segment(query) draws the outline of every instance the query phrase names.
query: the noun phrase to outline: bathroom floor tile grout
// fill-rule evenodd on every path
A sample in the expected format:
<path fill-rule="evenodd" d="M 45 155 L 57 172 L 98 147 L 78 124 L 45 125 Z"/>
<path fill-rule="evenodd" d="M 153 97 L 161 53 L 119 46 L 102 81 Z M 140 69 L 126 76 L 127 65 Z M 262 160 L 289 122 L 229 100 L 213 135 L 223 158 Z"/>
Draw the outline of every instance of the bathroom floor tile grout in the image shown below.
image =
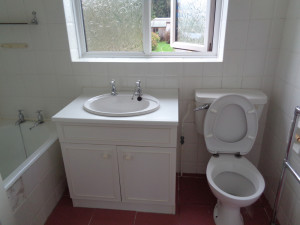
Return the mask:
<path fill-rule="evenodd" d="M 136 221 L 137 213 L 139 212 L 135 211 L 135 215 L 133 223 L 133 225 L 135 225 Z"/>

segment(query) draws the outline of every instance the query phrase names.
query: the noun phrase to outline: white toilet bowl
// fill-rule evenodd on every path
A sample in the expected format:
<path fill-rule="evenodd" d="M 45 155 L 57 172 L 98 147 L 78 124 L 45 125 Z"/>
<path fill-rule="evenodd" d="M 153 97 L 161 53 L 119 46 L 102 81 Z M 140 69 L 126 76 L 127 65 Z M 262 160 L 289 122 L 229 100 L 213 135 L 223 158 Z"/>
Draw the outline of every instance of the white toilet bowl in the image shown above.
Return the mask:
<path fill-rule="evenodd" d="M 243 225 L 243 219 L 240 213 L 240 208 L 248 206 L 255 202 L 261 195 L 265 187 L 265 183 L 263 177 L 253 164 L 244 157 L 237 157 L 233 155 L 222 154 L 217 157 L 211 157 L 207 167 L 206 174 L 210 188 L 213 193 L 218 200 L 218 202 L 214 210 L 214 218 L 216 225 Z"/>

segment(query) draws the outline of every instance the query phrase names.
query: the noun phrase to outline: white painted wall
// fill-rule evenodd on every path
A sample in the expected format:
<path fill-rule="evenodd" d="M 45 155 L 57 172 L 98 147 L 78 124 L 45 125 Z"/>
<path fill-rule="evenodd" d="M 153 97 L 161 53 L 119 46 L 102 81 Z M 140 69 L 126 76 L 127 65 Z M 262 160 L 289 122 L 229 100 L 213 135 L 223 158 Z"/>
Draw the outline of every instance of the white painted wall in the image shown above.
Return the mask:
<path fill-rule="evenodd" d="M 282 166 L 283 159 L 286 151 L 287 140 L 291 123 L 294 113 L 294 109 L 296 105 L 300 106 L 300 0 L 290 0 L 288 7 L 279 57 L 279 58 L 273 89 L 271 96 L 271 102 L 268 114 L 268 118 L 264 138 L 260 163 L 259 168 L 262 172 L 266 181 L 266 189 L 265 193 L 269 201 L 273 204 Z M 300 221 L 299 208 L 300 210 L 300 186 L 291 176 L 289 172 L 287 177 L 286 184 L 283 190 L 282 200 L 280 202 L 279 215 L 278 215 L 281 225 L 299 225 Z M 300 173 L 300 155 L 295 154 L 292 150 L 291 155 L 291 162 L 294 168 Z"/>
<path fill-rule="evenodd" d="M 0 173 L 0 225 L 16 225 L 15 220 L 13 216 L 12 212 L 8 199 L 6 192 L 3 186 L 3 181 Z"/>

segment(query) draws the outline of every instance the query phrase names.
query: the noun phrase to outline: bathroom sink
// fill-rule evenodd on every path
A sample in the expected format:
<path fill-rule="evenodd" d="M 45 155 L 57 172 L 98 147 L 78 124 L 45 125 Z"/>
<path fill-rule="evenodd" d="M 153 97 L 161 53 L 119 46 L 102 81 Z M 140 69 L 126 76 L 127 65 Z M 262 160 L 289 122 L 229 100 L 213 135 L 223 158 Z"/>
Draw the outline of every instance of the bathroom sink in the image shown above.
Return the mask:
<path fill-rule="evenodd" d="M 139 102 L 135 96 L 132 100 L 132 94 L 128 93 L 120 93 L 114 96 L 110 94 L 105 94 L 93 97 L 89 99 L 85 102 L 83 107 L 87 112 L 103 116 L 109 116 L 114 117 L 119 116 L 123 117 L 130 116 L 134 116 L 146 114 L 153 112 L 159 109 L 160 103 L 159 105 L 159 100 L 152 96 L 145 94 L 142 96 L 142 100 Z"/>

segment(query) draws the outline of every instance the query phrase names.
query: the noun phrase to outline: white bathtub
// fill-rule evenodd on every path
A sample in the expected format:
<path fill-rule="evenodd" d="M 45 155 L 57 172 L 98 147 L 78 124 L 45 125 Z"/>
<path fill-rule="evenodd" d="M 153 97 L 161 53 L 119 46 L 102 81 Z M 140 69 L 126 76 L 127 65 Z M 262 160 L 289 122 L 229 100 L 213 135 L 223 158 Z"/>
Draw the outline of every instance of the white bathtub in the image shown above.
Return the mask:
<path fill-rule="evenodd" d="M 21 124 L 20 128 L 14 124 L 14 121 L 0 121 L 0 172 L 4 178 L 4 187 L 6 190 L 13 210 L 18 223 L 18 225 L 43 224 L 60 198 L 66 186 L 64 170 L 62 159 L 60 146 L 58 140 L 55 126 L 52 122 L 48 122 L 41 124 L 30 130 L 34 122 L 26 122 Z"/>

